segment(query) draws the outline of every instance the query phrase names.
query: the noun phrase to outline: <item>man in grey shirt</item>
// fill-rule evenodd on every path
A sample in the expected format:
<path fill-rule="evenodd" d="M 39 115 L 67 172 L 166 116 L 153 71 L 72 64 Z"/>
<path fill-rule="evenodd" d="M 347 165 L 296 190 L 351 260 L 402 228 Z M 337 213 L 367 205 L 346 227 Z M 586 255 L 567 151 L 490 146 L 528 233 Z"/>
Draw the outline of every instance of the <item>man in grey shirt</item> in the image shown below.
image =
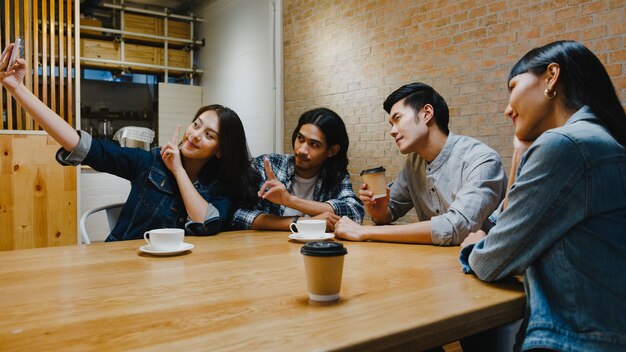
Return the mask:
<path fill-rule="evenodd" d="M 472 232 L 478 231 L 504 197 L 507 181 L 502 162 L 497 152 L 475 139 L 451 133 L 448 128 L 449 114 L 446 102 L 432 87 L 422 83 L 411 83 L 398 89 L 388 96 L 384 103 L 384 110 L 390 114 L 391 134 L 402 154 L 408 154 L 406 161 L 396 180 L 391 183 L 386 197 L 375 199 L 367 184 L 362 185 L 359 195 L 373 221 L 378 225 L 391 224 L 414 207 L 419 219 L 417 223 L 388 226 L 362 226 L 343 216 L 336 225 L 335 233 L 338 238 L 356 241 L 366 240 L 443 245 L 458 245 Z"/>

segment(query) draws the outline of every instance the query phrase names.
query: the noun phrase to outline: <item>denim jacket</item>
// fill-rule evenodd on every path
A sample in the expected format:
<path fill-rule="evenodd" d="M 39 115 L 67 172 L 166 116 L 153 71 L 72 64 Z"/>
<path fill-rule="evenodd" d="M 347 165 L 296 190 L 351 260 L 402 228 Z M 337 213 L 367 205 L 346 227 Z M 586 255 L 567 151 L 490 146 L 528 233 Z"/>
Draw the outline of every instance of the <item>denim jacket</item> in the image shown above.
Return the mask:
<path fill-rule="evenodd" d="M 532 145 L 523 157 L 517 172 L 518 177 L 510 191 L 508 208 L 499 215 L 495 225 L 484 239 L 476 244 L 469 257 L 469 264 L 478 277 L 487 281 L 498 280 L 510 274 L 525 274 L 525 286 L 527 297 L 526 329 L 522 349 L 547 348 L 562 351 L 626 351 L 626 215 L 626 150 L 609 133 L 602 123 L 586 106 L 571 116 L 564 126 L 544 132 Z"/>
<path fill-rule="evenodd" d="M 61 148 L 57 153 L 57 161 L 63 165 L 88 165 L 98 171 L 110 173 L 131 181 L 131 190 L 115 226 L 106 241 L 141 239 L 144 232 L 152 229 L 169 227 L 184 228 L 186 235 L 213 235 L 220 231 L 223 225 L 227 224 L 226 220 L 231 207 L 231 201 L 225 196 L 222 188 L 216 180 L 211 180 L 211 177 L 202 177 L 194 185 L 199 194 L 210 204 L 204 222 L 195 222 L 189 220 L 177 183 L 172 173 L 167 169 L 160 156 L 160 148 L 154 148 L 150 152 L 136 148 L 124 148 L 113 142 L 94 139 L 86 132 L 80 131 L 81 138 L 79 144 L 71 153 Z"/>

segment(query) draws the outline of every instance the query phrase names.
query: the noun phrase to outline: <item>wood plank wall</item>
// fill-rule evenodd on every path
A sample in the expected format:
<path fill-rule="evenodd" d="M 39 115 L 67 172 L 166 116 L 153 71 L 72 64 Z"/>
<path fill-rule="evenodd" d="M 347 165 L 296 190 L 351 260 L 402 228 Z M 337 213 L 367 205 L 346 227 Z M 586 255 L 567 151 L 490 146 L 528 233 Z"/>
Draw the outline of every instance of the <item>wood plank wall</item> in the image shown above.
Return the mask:
<path fill-rule="evenodd" d="M 75 167 L 62 167 L 54 159 L 54 154 L 60 148 L 59 144 L 46 134 L 0 134 L 0 251 L 5 250 L 77 244 L 77 214 L 76 171 Z"/>
<path fill-rule="evenodd" d="M 55 246 L 77 244 L 77 218 L 76 167 L 61 167 L 55 160 L 55 152 L 60 146 L 51 137 L 40 131 L 40 127 L 11 96 L 5 89 L 1 87 L 0 97 L 0 250 Z M 27 73 L 23 84 L 68 122 L 74 126 L 74 57 L 73 0 L 3 0 L 0 4 L 0 45 L 3 49 L 19 35 L 23 40 L 22 56 L 26 61 Z"/>
<path fill-rule="evenodd" d="M 74 11 L 73 7 L 74 0 L 3 0 L 4 5 L 0 7 L 0 26 L 1 30 L 0 45 L 3 49 L 18 36 L 23 39 L 23 46 L 21 50 L 21 56 L 26 60 L 27 72 L 24 82 L 26 86 L 30 90 L 56 112 L 72 125 L 74 121 L 74 70 L 75 66 L 74 53 L 74 35 L 73 23 Z M 40 130 L 39 126 L 33 120 L 5 89 L 1 87 L 0 112 L 0 130 Z"/>

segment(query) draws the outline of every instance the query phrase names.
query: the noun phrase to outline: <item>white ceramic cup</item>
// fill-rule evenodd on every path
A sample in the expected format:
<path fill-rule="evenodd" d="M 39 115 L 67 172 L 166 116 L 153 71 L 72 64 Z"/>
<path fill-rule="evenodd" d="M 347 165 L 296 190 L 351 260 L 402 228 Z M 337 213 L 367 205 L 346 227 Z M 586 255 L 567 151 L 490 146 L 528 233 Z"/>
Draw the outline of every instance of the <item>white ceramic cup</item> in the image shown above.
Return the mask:
<path fill-rule="evenodd" d="M 324 220 L 303 219 L 296 222 L 298 223 L 293 223 L 290 225 L 290 229 L 293 233 L 303 237 L 320 236 L 325 233 L 326 225 L 326 221 Z"/>
<path fill-rule="evenodd" d="M 144 240 L 150 245 L 153 250 L 161 251 L 176 250 L 182 246 L 184 239 L 184 229 L 172 228 L 162 228 L 148 231 L 144 233 Z"/>

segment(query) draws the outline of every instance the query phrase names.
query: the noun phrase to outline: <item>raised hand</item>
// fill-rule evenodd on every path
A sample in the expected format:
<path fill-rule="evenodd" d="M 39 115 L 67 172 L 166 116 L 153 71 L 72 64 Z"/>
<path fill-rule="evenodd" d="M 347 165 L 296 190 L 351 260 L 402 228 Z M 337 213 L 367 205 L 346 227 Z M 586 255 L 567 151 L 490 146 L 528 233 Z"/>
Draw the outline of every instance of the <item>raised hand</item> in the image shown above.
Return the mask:
<path fill-rule="evenodd" d="M 0 83 L 8 89 L 11 90 L 15 89 L 22 84 L 24 77 L 26 73 L 26 61 L 18 57 L 15 61 L 13 65 L 7 69 L 11 55 L 14 50 L 19 50 L 19 47 L 17 47 L 13 44 L 9 44 L 2 53 L 0 57 Z"/>
<path fill-rule="evenodd" d="M 174 132 L 172 140 L 163 146 L 162 145 L 160 153 L 163 161 L 167 168 L 173 173 L 183 168 L 180 155 L 180 151 L 178 147 L 178 142 L 181 125 L 177 125 Z"/>
<path fill-rule="evenodd" d="M 266 180 L 258 192 L 258 196 L 271 202 L 277 204 L 288 206 L 290 201 L 291 196 L 287 190 L 284 184 L 277 179 L 272 169 L 268 158 L 264 158 L 264 167 L 266 176 Z"/>

